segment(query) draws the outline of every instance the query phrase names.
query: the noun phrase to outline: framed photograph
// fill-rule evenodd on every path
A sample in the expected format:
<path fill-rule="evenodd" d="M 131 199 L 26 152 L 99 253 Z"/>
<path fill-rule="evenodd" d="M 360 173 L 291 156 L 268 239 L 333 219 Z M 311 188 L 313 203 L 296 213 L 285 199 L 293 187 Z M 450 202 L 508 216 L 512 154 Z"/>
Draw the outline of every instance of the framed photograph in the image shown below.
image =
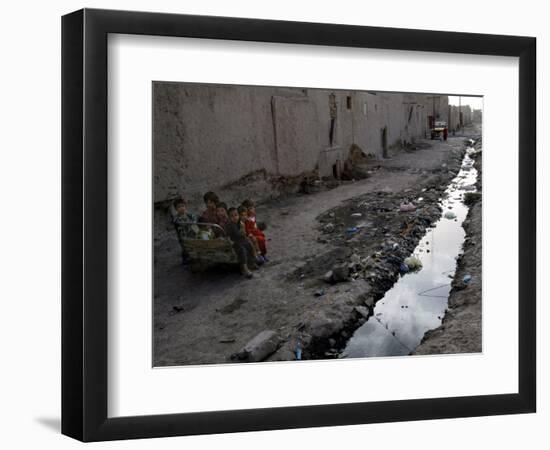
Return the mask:
<path fill-rule="evenodd" d="M 62 17 L 62 206 L 62 433 L 83 441 L 93 441 L 536 412 L 535 228 L 536 38 L 309 23 L 84 9 Z"/>

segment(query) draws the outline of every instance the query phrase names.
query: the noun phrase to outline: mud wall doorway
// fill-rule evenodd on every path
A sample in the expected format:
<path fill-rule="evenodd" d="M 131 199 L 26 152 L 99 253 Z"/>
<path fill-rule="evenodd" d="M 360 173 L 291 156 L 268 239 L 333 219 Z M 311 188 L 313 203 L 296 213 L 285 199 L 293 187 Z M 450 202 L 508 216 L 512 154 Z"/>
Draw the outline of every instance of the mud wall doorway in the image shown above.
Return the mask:
<path fill-rule="evenodd" d="M 384 127 L 381 131 L 382 154 L 383 158 L 388 158 L 388 152 L 387 131 L 387 127 Z"/>

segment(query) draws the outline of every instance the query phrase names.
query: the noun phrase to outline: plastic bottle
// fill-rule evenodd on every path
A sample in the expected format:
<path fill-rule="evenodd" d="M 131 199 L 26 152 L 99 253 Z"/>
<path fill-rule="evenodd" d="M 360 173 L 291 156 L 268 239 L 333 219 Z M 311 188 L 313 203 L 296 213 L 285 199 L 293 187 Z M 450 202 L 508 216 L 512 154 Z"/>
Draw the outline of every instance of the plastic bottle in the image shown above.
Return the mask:
<path fill-rule="evenodd" d="M 301 360 L 302 356 L 302 350 L 301 343 L 299 340 L 296 345 L 295 352 L 296 360 Z"/>

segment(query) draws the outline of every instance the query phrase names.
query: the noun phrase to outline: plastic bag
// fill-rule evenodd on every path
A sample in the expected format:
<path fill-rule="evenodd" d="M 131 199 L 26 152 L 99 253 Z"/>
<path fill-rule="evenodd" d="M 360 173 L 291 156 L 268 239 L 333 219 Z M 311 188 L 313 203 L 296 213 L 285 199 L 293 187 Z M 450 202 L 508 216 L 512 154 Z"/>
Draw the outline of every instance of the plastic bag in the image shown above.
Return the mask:
<path fill-rule="evenodd" d="M 416 210 L 416 206 L 411 203 L 402 203 L 400 206 L 400 212 L 411 212 Z"/>
<path fill-rule="evenodd" d="M 455 213 L 452 211 L 448 211 L 444 213 L 444 218 L 449 219 L 455 219 L 457 217 Z"/>
<path fill-rule="evenodd" d="M 411 271 L 413 271 L 418 270 L 422 268 L 422 263 L 418 257 L 414 256 L 410 256 L 404 260 L 404 264 L 406 264 Z"/>

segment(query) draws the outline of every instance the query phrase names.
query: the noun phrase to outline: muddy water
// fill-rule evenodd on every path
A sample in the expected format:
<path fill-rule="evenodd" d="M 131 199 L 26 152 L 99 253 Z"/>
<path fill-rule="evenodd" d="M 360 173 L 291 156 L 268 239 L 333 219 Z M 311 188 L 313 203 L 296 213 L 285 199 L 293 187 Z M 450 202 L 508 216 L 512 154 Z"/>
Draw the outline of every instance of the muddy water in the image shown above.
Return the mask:
<path fill-rule="evenodd" d="M 363 357 L 407 355 L 417 347 L 426 332 L 439 326 L 447 308 L 452 279 L 456 269 L 456 259 L 461 252 L 465 234 L 462 225 L 469 208 L 461 202 L 466 192 L 474 192 L 477 172 L 469 155 L 474 149 L 468 147 L 461 169 L 445 191 L 446 194 L 440 203 L 443 210 L 441 218 L 426 233 L 412 253 L 422 261 L 422 270 L 402 275 L 392 288 L 376 304 L 372 316 L 352 335 L 340 357 Z M 453 212 L 457 217 L 449 219 L 445 217 L 446 212 Z M 416 202 L 420 205 L 422 201 L 420 197 Z"/>

